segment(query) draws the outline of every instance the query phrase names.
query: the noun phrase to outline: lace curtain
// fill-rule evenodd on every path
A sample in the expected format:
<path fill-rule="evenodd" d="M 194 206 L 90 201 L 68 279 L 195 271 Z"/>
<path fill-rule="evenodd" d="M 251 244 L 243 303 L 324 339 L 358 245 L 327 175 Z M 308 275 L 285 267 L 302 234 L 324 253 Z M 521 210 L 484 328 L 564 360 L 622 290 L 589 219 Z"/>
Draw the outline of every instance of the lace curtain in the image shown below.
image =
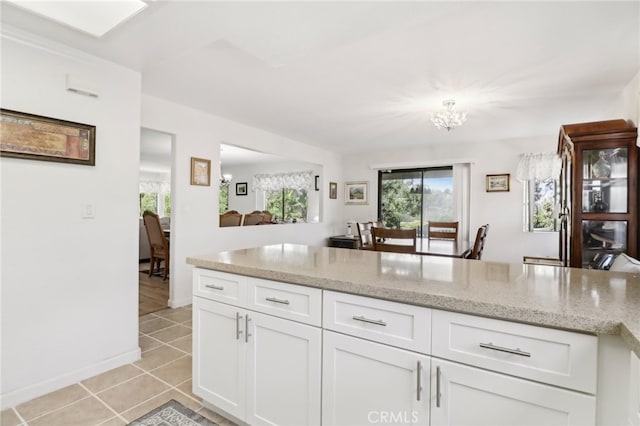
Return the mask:
<path fill-rule="evenodd" d="M 312 171 L 304 171 L 302 172 L 295 172 L 272 174 L 262 174 L 254 175 L 253 180 L 253 188 L 257 190 L 269 191 L 280 190 L 284 188 L 296 189 L 297 190 L 305 189 L 310 190 L 314 184 Z"/>
<path fill-rule="evenodd" d="M 521 155 L 516 174 L 516 178 L 521 181 L 532 180 L 532 179 L 543 180 L 550 178 L 558 179 L 561 171 L 561 159 L 556 153 L 550 152 L 545 152 L 543 153 L 525 153 Z"/>
<path fill-rule="evenodd" d="M 170 182 L 145 180 L 139 180 L 139 193 L 170 193 L 171 191 L 170 186 Z"/>

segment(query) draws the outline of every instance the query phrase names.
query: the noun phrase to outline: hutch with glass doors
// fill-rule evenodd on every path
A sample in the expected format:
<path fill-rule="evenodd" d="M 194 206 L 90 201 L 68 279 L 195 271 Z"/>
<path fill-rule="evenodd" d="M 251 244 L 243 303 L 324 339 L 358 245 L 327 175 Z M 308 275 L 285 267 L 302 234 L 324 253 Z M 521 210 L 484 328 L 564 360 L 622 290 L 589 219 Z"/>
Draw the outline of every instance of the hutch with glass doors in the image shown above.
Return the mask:
<path fill-rule="evenodd" d="M 562 169 L 560 181 L 560 258 L 564 266 L 600 269 L 608 269 L 617 255 L 624 252 L 633 257 L 638 257 L 639 230 L 638 225 L 638 173 L 639 149 L 636 144 L 638 130 L 623 119 L 615 120 L 563 125 L 560 130 L 558 152 L 562 159 Z"/>

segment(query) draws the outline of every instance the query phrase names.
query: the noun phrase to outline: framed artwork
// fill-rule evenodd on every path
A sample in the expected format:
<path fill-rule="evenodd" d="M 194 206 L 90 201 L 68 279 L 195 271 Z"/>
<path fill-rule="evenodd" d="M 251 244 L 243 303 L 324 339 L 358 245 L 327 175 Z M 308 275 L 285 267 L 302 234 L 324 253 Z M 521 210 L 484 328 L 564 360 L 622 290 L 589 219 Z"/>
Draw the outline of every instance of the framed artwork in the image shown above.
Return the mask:
<path fill-rule="evenodd" d="M 329 189 L 329 198 L 332 199 L 337 199 L 337 183 L 335 182 L 330 182 Z"/>
<path fill-rule="evenodd" d="M 510 178 L 510 174 L 490 174 L 486 176 L 486 192 L 505 192 L 510 190 L 509 185 Z"/>
<path fill-rule="evenodd" d="M 315 175 L 315 191 L 319 191 L 320 187 L 319 189 L 319 175 Z"/>
<path fill-rule="evenodd" d="M 95 126 L 36 115 L 4 109 L 0 109 L 0 156 L 95 166 L 95 138 L 96 130 Z"/>
<path fill-rule="evenodd" d="M 191 185 L 210 186 L 210 179 L 211 161 L 206 159 L 191 157 Z"/>
<path fill-rule="evenodd" d="M 239 196 L 246 196 L 247 194 L 247 186 L 248 186 L 247 182 L 239 182 L 237 183 L 236 184 L 236 195 Z"/>
<path fill-rule="evenodd" d="M 368 182 L 345 182 L 345 204 L 368 204 Z"/>

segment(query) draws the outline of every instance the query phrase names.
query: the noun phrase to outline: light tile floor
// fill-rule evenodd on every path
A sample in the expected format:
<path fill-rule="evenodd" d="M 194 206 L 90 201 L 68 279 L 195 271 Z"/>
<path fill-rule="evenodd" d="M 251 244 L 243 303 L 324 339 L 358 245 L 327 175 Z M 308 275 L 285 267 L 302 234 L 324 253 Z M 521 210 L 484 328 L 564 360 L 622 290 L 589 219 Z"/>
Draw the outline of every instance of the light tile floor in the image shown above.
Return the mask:
<path fill-rule="evenodd" d="M 167 309 L 142 316 L 139 320 L 139 335 L 142 358 L 138 361 L 112 370 L 35 399 L 1 411 L 0 426 L 88 426 L 92 425 L 123 426 L 171 399 L 175 400 L 222 426 L 230 426 L 235 424 L 202 406 L 201 399 L 191 393 L 192 381 L 192 331 L 191 324 L 192 312 L 190 307 Z"/>

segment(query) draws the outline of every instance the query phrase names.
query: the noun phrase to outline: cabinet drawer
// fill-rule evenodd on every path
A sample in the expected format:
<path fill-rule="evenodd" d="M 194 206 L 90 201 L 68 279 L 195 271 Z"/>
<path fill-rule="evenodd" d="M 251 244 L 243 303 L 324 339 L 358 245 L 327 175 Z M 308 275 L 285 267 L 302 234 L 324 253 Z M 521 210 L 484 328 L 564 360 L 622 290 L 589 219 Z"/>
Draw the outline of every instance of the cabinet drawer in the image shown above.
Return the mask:
<path fill-rule="evenodd" d="M 430 333 L 431 309 L 348 294 L 329 291 L 325 291 L 323 309 L 323 327 L 332 330 L 383 343 L 427 354 L 430 353 L 431 338 Z"/>
<path fill-rule="evenodd" d="M 247 277 L 200 268 L 194 268 L 193 275 L 193 291 L 194 295 L 235 305 L 243 306 L 246 302 L 246 285 Z"/>
<path fill-rule="evenodd" d="M 597 365 L 597 338 L 593 336 L 523 324 L 444 311 L 433 310 L 433 329 L 432 354 L 435 356 L 542 382 L 595 394 Z"/>
<path fill-rule="evenodd" d="M 317 326 L 321 326 L 322 298 L 322 291 L 317 288 L 302 286 L 255 278 L 248 278 L 247 289 L 247 307 L 253 310 L 304 323 Z"/>

